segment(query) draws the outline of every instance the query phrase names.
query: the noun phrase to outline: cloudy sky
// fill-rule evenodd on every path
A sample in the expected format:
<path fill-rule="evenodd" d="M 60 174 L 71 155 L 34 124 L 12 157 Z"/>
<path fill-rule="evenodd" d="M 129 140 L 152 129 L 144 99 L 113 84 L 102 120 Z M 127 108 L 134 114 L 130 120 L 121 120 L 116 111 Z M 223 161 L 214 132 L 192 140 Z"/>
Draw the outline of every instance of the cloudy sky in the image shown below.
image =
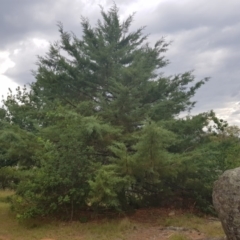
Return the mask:
<path fill-rule="evenodd" d="M 170 65 L 163 70 L 166 75 L 172 75 L 186 71 L 193 70 L 197 80 L 207 77 L 211 77 L 210 81 L 199 90 L 195 97 L 197 103 L 195 109 L 191 112 L 194 114 L 213 109 L 217 115 L 232 124 L 240 125 L 240 16 L 239 12 L 240 6 L 240 0 L 147 0 L 115 0 L 120 12 L 121 19 L 126 18 L 130 13 L 137 12 L 132 27 L 137 28 L 141 26 L 146 26 L 145 33 L 149 34 L 149 41 L 154 42 L 163 36 L 172 43 L 166 56 L 170 61 Z M 73 31 L 76 35 L 81 36 L 80 16 L 88 17 L 93 26 L 100 15 L 99 4 L 103 6 L 106 10 L 112 6 L 113 1 L 108 0 L 0 0 L 0 95 L 7 95 L 8 88 L 14 89 L 19 85 L 27 84 L 35 81 L 30 71 L 35 68 L 36 56 L 45 54 L 49 46 L 49 42 L 53 42 L 59 39 L 56 23 L 62 21 L 65 30 Z"/>

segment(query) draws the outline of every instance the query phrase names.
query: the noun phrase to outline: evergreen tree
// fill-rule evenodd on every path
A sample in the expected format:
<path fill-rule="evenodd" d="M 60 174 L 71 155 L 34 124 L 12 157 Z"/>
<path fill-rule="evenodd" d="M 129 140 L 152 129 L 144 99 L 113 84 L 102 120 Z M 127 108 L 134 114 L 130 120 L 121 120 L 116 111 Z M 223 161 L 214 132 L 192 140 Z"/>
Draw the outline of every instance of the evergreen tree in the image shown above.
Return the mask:
<path fill-rule="evenodd" d="M 115 5 L 107 12 L 101 10 L 102 21 L 99 20 L 95 28 L 91 27 L 89 21 L 83 17 L 82 22 L 83 35 L 80 40 L 75 34 L 71 34 L 64 31 L 62 24 L 59 24 L 60 42 L 51 45 L 50 50 L 45 57 L 39 57 L 38 65 L 38 69 L 35 74 L 37 80 L 32 86 L 34 93 L 47 101 L 52 101 L 58 99 L 61 103 L 76 107 L 81 102 L 87 102 L 92 110 L 91 114 L 100 116 L 105 121 L 109 122 L 114 125 L 123 127 L 125 131 L 130 132 L 135 131 L 147 117 L 157 121 L 163 119 L 170 119 L 185 110 L 190 110 L 194 105 L 191 99 L 195 92 L 207 79 L 195 83 L 193 75 L 189 72 L 171 77 L 164 77 L 160 74 L 158 74 L 160 69 L 168 63 L 162 54 L 167 50 L 168 44 L 162 39 L 157 41 L 153 47 L 147 42 L 147 37 L 143 35 L 143 27 L 133 32 L 128 32 L 133 20 L 133 14 L 124 21 L 120 23 L 118 9 Z"/>

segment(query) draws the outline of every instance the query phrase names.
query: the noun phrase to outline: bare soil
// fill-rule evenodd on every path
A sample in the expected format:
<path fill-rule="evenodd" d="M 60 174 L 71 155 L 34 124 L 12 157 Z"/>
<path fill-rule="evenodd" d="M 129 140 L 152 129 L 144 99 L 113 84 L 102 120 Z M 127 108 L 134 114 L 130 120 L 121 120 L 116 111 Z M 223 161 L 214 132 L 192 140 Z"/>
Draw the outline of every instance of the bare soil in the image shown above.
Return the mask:
<path fill-rule="evenodd" d="M 136 225 L 133 230 L 132 233 L 127 236 L 126 240 L 169 240 L 174 235 L 181 235 L 186 236 L 187 239 L 192 240 L 224 240 L 224 237 L 209 237 L 205 234 L 196 229 L 186 228 L 188 227 L 166 226 L 159 226 L 159 215 L 163 219 L 167 217 L 175 217 L 178 215 L 186 214 L 186 212 L 181 210 L 161 209 L 154 209 L 150 210 L 150 209 L 144 210 L 139 210 L 131 217 L 132 221 L 136 223 Z M 210 217 L 206 217 L 206 224 L 211 223 L 213 221 L 220 222 L 217 218 Z"/>

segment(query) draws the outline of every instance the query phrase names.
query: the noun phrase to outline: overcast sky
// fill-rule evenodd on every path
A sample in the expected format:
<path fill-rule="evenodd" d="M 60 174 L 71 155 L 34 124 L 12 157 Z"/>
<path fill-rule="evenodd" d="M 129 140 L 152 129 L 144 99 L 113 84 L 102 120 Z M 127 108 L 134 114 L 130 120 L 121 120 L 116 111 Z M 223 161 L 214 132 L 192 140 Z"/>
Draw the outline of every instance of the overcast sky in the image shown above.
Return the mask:
<path fill-rule="evenodd" d="M 215 111 L 217 115 L 232 124 L 240 125 L 240 13 L 240 0 L 147 0 L 115 0 L 122 20 L 135 11 L 136 13 L 132 27 L 137 28 L 141 26 L 146 26 L 145 33 L 149 34 L 149 41 L 153 42 L 164 36 L 167 41 L 173 41 L 166 55 L 171 64 L 162 70 L 168 76 L 193 70 L 197 80 L 207 77 L 211 77 L 210 81 L 201 88 L 194 98 L 197 102 L 193 114 L 211 110 Z M 65 30 L 73 31 L 76 35 L 81 36 L 80 16 L 88 17 L 93 26 L 100 15 L 99 3 L 107 10 L 112 6 L 113 1 L 107 0 L 0 0 L 0 95 L 6 95 L 9 87 L 14 89 L 19 85 L 27 84 L 35 81 L 30 71 L 36 68 L 37 55 L 43 55 L 47 52 L 50 42 L 57 41 L 59 37 L 56 25 L 58 21 L 62 22 Z"/>

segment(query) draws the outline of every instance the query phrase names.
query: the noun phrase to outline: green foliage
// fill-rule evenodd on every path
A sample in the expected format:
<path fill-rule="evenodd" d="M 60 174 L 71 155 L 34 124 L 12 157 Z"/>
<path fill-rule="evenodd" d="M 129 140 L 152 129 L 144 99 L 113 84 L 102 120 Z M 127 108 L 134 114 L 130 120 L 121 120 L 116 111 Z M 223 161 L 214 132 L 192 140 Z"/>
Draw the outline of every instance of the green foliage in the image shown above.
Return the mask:
<path fill-rule="evenodd" d="M 16 184 L 18 184 L 21 178 L 21 172 L 16 169 L 12 167 L 4 167 L 0 168 L 0 189 L 1 189 L 5 190 L 6 188 L 11 189 L 15 188 Z"/>
<path fill-rule="evenodd" d="M 191 205 L 196 207 L 206 212 L 214 213 L 212 205 L 212 187 L 214 182 L 225 170 L 237 167 L 239 167 L 240 163 L 239 152 L 240 148 L 239 141 L 239 128 L 235 127 L 229 127 L 225 126 L 219 133 L 215 131 L 220 127 L 208 124 L 216 123 L 216 118 L 213 112 L 202 114 L 184 120 L 178 120 L 176 125 L 171 122 L 164 123 L 166 126 L 178 134 L 179 138 L 176 144 L 170 146 L 169 150 L 172 152 L 176 152 L 181 153 L 181 163 L 178 167 L 178 172 L 174 181 L 169 182 L 169 186 L 174 190 L 176 199 L 180 200 L 180 206 Z M 177 131 L 177 126 L 179 127 Z"/>
<path fill-rule="evenodd" d="M 19 174 L 16 194 L 12 201 L 12 207 L 17 213 L 19 218 L 25 218 L 58 214 L 67 219 L 79 218 L 77 214 L 79 210 L 91 208 L 95 210 L 106 209 L 124 210 L 131 206 L 148 206 L 178 203 L 180 207 L 194 205 L 205 210 L 211 209 L 211 194 L 212 184 L 222 171 L 239 165 L 239 128 L 229 127 L 226 122 L 216 117 L 213 111 L 181 119 L 176 117 L 183 111 L 190 111 L 195 103 L 191 99 L 208 78 L 196 82 L 192 72 L 188 72 L 168 77 L 158 73 L 169 63 L 163 56 L 169 45 L 162 38 L 152 46 L 143 34 L 143 28 L 130 32 L 133 14 L 120 23 L 118 9 L 115 4 L 107 13 L 101 8 L 102 19 L 92 28 L 87 18 L 82 18 L 82 38 L 64 31 L 62 24 L 59 24 L 60 41 L 51 45 L 48 54 L 38 58 L 38 69 L 34 74 L 36 81 L 30 85 L 30 89 L 19 87 L 15 96 L 10 92 L 0 111 L 0 175 L 2 187 L 9 186 L 14 182 L 13 175 Z"/>
<path fill-rule="evenodd" d="M 40 123 L 41 125 L 43 116 L 41 109 L 41 105 L 39 100 L 31 91 L 30 93 L 25 85 L 23 88 L 17 87 L 15 96 L 11 91 L 10 91 L 7 97 L 8 98 L 2 101 L 4 105 L 3 106 L 2 110 L 4 113 L 1 118 L 1 113 L 0 116 L 0 121 L 6 120 L 8 123 L 15 124 L 22 129 L 31 132 L 36 131 Z"/>
<path fill-rule="evenodd" d="M 39 148 L 36 135 L 33 134 L 22 129 L 17 125 L 5 122 L 0 122 L 0 167 L 9 166 L 14 166 L 18 165 L 21 166 L 30 167 L 38 165 L 38 164 L 34 158 L 35 151 Z"/>
<path fill-rule="evenodd" d="M 64 213 L 65 218 L 72 219 L 76 208 L 80 209 L 87 206 L 87 199 L 90 188 L 88 181 L 94 176 L 96 170 L 96 166 L 104 161 L 104 154 L 106 154 L 108 145 L 111 141 L 110 139 L 119 134 L 119 131 L 93 117 L 85 117 L 61 107 L 55 111 L 49 112 L 48 117 L 50 122 L 54 122 L 55 124 L 46 128 L 42 129 L 41 136 L 37 139 L 43 147 L 38 151 L 35 152 L 35 157 L 40 163 L 40 168 L 33 169 L 34 173 L 34 177 L 21 182 L 17 190 L 17 194 L 22 197 L 15 202 L 20 201 L 20 205 L 15 206 L 15 210 L 23 217 L 33 217 L 37 215 L 43 216 L 55 213 Z M 25 207 L 24 213 L 22 215 L 22 209 Z"/>
<path fill-rule="evenodd" d="M 140 178 L 144 178 L 147 169 L 148 173 L 153 176 L 153 182 L 155 181 L 154 176 L 156 173 L 156 179 L 159 179 L 159 175 L 163 174 L 165 170 L 163 170 L 169 163 L 171 163 L 171 157 L 167 150 L 166 151 L 167 147 L 175 141 L 175 136 L 173 133 L 150 121 L 150 122 L 145 124 L 143 128 L 139 134 L 139 138 L 137 143 L 134 147 L 136 153 L 134 156 L 136 164 L 135 169 L 137 174 L 139 174 Z M 148 176 L 149 181 L 152 178 Z"/>

